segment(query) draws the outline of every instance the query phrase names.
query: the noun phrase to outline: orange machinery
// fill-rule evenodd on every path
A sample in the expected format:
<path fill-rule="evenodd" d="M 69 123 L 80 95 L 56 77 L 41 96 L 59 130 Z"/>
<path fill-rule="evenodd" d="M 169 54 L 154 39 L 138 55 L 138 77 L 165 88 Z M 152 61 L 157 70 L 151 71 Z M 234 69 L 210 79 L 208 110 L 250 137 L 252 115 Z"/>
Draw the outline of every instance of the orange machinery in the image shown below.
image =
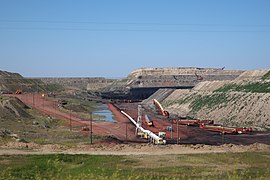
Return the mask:
<path fill-rule="evenodd" d="M 16 90 L 15 94 L 22 94 L 22 90 Z"/>
<path fill-rule="evenodd" d="M 234 134 L 241 134 L 247 132 L 251 132 L 254 130 L 250 127 L 251 128 L 242 127 L 244 128 L 230 127 L 225 127 L 218 125 L 200 125 L 200 128 L 210 131 L 221 132 L 219 133 Z"/>
<path fill-rule="evenodd" d="M 169 112 L 164 110 L 164 109 L 160 103 L 159 104 L 158 100 L 154 99 L 153 100 L 154 105 L 158 108 L 163 116 L 168 117 L 169 117 Z"/>

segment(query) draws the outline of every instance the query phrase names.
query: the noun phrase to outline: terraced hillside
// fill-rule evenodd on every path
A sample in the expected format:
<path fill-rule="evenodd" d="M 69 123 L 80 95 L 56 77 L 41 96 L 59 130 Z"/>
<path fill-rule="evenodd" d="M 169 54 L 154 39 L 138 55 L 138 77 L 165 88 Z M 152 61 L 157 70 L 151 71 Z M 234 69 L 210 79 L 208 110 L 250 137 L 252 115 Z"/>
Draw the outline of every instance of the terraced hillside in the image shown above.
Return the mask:
<path fill-rule="evenodd" d="M 239 76 L 239 75 L 245 71 L 237 70 L 227 70 L 216 68 L 202 68 L 188 67 L 186 68 L 181 67 L 177 68 L 143 68 L 135 70 L 127 77 L 131 79 L 129 83 L 129 87 L 160 87 L 183 86 L 195 86 L 198 82 L 202 81 L 225 80 L 233 80 Z"/>
<path fill-rule="evenodd" d="M 100 77 L 91 77 L 93 78 L 88 77 L 84 77 L 78 78 L 80 77 L 74 78 L 76 77 L 71 77 L 69 78 L 41 78 L 42 81 L 47 84 L 56 84 L 60 85 L 64 87 L 75 87 L 82 90 L 92 91 L 96 91 L 101 89 L 109 85 L 114 82 L 114 79 L 108 79 Z"/>
<path fill-rule="evenodd" d="M 103 90 L 103 94 L 107 97 L 111 96 L 112 97 L 116 97 L 120 95 L 126 94 L 126 98 L 130 98 L 127 94 L 138 94 L 131 91 L 134 89 L 140 92 L 140 89 L 144 89 L 144 92 L 148 91 L 147 96 L 151 95 L 154 92 L 159 88 L 170 88 L 189 89 L 193 87 L 200 82 L 204 81 L 225 80 L 233 80 L 237 78 L 240 74 L 245 71 L 239 70 L 226 70 L 218 68 L 196 68 L 192 67 L 184 68 L 144 68 L 138 69 L 130 73 L 127 78 L 120 80 L 116 81 L 107 87 Z M 149 90 L 152 89 L 153 91 Z"/>
<path fill-rule="evenodd" d="M 8 94 L 17 92 L 15 91 L 17 90 L 21 90 L 24 92 L 28 92 L 45 91 L 49 92 L 50 91 L 56 91 L 60 89 L 61 89 L 61 85 L 56 84 L 46 83 L 43 82 L 39 79 L 35 78 L 25 78 L 19 74 L 17 73 L 13 73 L 5 71 L 0 71 L 0 91 L 2 94 L 6 93 Z"/>
<path fill-rule="evenodd" d="M 250 72 L 250 79 L 230 81 L 207 81 L 199 83 L 191 90 L 175 90 L 166 98 L 160 101 L 161 103 L 170 114 L 180 116 L 188 116 L 200 119 L 208 119 L 213 120 L 217 123 L 223 124 L 227 126 L 250 126 L 266 130 L 270 128 L 270 80 L 268 79 L 269 69 L 259 76 L 255 73 Z M 159 91 L 152 96 L 159 97 Z M 257 77 L 252 78 L 252 73 Z"/>

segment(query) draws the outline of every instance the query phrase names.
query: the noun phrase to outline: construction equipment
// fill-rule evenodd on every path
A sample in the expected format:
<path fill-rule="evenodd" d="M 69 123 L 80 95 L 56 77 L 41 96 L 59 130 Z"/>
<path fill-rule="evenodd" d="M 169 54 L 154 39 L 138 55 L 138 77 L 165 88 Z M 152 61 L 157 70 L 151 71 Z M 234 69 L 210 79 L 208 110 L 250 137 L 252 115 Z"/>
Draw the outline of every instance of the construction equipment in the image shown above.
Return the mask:
<path fill-rule="evenodd" d="M 168 131 L 172 131 L 172 126 L 167 126 L 166 129 Z"/>
<path fill-rule="evenodd" d="M 155 144 L 166 144 L 166 140 L 165 140 L 162 138 L 161 138 L 149 130 L 147 130 L 143 128 L 131 117 L 126 113 L 123 111 L 120 112 L 125 115 L 136 127 L 137 131 L 136 129 L 137 135 L 143 136 L 144 138 L 149 139 L 149 141 Z"/>
<path fill-rule="evenodd" d="M 178 124 L 181 125 L 194 126 L 205 125 L 214 124 L 214 121 L 213 120 L 173 120 L 173 124 L 174 122 L 176 125 L 177 121 L 178 121 Z"/>
<path fill-rule="evenodd" d="M 200 128 L 210 131 L 219 132 L 225 134 L 241 134 L 247 132 L 251 132 L 254 130 L 250 127 L 251 128 L 242 127 L 244 128 L 230 127 L 224 127 L 220 125 L 200 125 Z"/>
<path fill-rule="evenodd" d="M 149 127 L 154 126 L 153 121 L 149 119 L 147 115 L 145 115 L 145 120 L 147 124 Z"/>
<path fill-rule="evenodd" d="M 16 90 L 15 94 L 22 94 L 22 90 Z"/>
<path fill-rule="evenodd" d="M 160 103 L 159 104 L 158 100 L 154 99 L 153 100 L 154 105 L 158 108 L 163 116 L 168 117 L 169 117 L 169 112 L 164 110 L 164 109 Z"/>
<path fill-rule="evenodd" d="M 166 135 L 166 132 L 159 132 L 158 135 L 159 137 L 164 139 Z"/>
<path fill-rule="evenodd" d="M 90 131 L 90 128 L 85 126 L 86 127 L 82 127 L 81 131 Z"/>
<path fill-rule="evenodd" d="M 203 79 L 203 77 L 199 75 L 198 76 L 196 72 L 195 71 L 195 75 L 198 81 L 202 81 Z"/>
<path fill-rule="evenodd" d="M 66 105 L 68 102 L 66 100 L 62 99 L 58 99 L 58 106 L 60 107 Z"/>

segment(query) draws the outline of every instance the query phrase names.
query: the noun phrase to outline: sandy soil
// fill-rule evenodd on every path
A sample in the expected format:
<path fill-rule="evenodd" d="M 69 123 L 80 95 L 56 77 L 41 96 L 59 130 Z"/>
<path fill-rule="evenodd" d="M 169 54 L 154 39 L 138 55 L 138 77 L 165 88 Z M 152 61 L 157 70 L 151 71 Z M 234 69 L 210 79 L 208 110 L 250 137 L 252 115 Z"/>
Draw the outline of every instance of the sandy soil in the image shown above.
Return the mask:
<path fill-rule="evenodd" d="M 76 129 L 81 133 L 90 133 L 88 132 L 83 132 L 80 130 L 84 127 L 88 127 L 90 130 L 90 123 L 89 119 L 84 119 L 78 116 L 74 113 L 64 112 L 59 109 L 57 105 L 57 101 L 52 101 L 51 99 L 45 98 L 40 94 L 23 94 L 19 95 L 11 95 L 17 97 L 29 106 L 47 115 L 55 118 L 60 119 L 66 120 L 66 125 L 69 126 L 70 118 L 71 120 L 72 127 L 81 127 Z M 135 130 L 133 126 L 124 115 L 121 114 L 118 109 L 111 104 L 108 104 L 110 110 L 112 111 L 117 122 L 94 121 L 92 122 L 93 128 L 93 135 L 100 135 L 113 136 L 122 141 L 141 141 L 135 135 Z"/>
<path fill-rule="evenodd" d="M 25 154 L 57 154 L 61 153 L 68 154 L 86 154 L 109 155 L 155 155 L 178 154 L 188 154 L 211 153 L 236 152 L 252 152 L 257 151 L 270 152 L 270 145 L 260 144 L 256 143 L 248 146 L 228 144 L 220 146 L 214 146 L 198 144 L 196 145 L 162 145 L 142 144 L 97 144 L 93 145 L 87 144 L 82 144 L 75 147 L 70 147 L 59 145 L 39 145 L 31 143 L 8 142 L 7 144 L 0 146 L 0 155 Z"/>

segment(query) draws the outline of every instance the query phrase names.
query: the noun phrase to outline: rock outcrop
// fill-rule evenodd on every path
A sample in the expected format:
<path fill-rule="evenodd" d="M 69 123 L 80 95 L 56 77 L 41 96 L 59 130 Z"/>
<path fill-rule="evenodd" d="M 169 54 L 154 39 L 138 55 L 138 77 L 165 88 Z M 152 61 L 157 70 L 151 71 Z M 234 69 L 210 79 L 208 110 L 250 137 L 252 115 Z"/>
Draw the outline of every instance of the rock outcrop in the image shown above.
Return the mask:
<path fill-rule="evenodd" d="M 27 106 L 21 101 L 18 98 L 14 97 L 0 96 L 0 118 L 3 119 L 7 119 L 18 118 L 23 117 L 21 118 L 26 118 L 30 117 L 26 110 L 30 108 Z"/>

